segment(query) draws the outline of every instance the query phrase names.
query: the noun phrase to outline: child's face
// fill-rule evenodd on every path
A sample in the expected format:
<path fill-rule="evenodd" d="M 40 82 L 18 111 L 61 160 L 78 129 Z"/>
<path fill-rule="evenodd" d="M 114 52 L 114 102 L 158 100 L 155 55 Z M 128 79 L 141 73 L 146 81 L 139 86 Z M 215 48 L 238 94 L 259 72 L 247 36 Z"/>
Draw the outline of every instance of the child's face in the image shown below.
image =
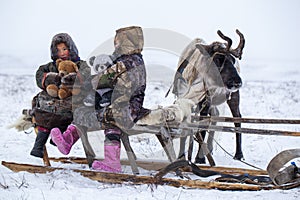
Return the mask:
<path fill-rule="evenodd" d="M 58 52 L 57 53 L 58 57 L 63 60 L 69 60 L 70 58 L 69 50 L 68 49 L 66 45 L 64 44 L 66 43 L 61 43 L 56 46 Z"/>

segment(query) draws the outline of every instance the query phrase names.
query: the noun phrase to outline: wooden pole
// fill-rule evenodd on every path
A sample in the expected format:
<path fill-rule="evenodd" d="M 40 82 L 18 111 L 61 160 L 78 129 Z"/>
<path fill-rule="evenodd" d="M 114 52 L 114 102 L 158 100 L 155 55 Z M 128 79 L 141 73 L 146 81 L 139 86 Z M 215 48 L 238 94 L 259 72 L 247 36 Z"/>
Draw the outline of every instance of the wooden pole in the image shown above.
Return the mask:
<path fill-rule="evenodd" d="M 242 123 L 249 123 L 268 124 L 300 124 L 300 120 L 296 119 L 272 119 L 254 118 L 245 118 L 233 117 L 229 117 L 211 116 L 212 117 L 206 116 L 192 116 L 192 122 L 204 122 L 202 123 L 209 122 L 223 122 Z"/>
<path fill-rule="evenodd" d="M 169 124 L 169 129 L 174 129 L 178 130 L 182 129 L 193 130 L 197 131 L 202 130 L 225 132 L 234 133 L 251 134 L 268 135 L 289 136 L 300 136 L 300 132 L 286 131 L 277 130 L 261 129 L 246 128 L 234 127 L 227 126 L 211 125 L 205 125 L 189 123 L 182 123 L 180 124 Z M 159 134 L 160 126 L 154 125 L 144 125 L 142 126 L 134 126 L 132 129 L 128 130 L 128 133 L 133 134 L 149 133 L 152 134 Z M 184 137 L 179 133 L 171 133 L 171 136 L 178 137 Z"/>
<path fill-rule="evenodd" d="M 261 129 L 246 128 L 234 127 L 225 126 L 211 125 L 201 125 L 187 124 L 183 126 L 179 126 L 178 128 L 196 129 L 209 130 L 223 132 L 239 133 L 250 134 L 269 135 L 288 136 L 300 136 L 300 132 L 286 131 L 277 130 Z"/>
<path fill-rule="evenodd" d="M 43 161 L 45 166 L 51 166 L 49 158 L 47 151 L 46 145 L 44 146 L 44 150 Z"/>

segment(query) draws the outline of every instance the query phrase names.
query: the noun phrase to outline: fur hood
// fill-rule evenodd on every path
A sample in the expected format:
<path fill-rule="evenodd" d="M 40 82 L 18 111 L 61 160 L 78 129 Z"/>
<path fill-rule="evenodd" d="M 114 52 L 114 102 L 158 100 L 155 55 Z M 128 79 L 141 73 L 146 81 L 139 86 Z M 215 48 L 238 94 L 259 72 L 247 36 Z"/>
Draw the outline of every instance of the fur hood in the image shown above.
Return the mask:
<path fill-rule="evenodd" d="M 135 26 L 129 26 L 131 27 L 127 27 L 116 30 L 116 34 L 114 39 L 114 43 L 115 49 L 114 55 L 118 56 L 123 55 L 128 55 L 136 53 L 141 53 L 143 49 L 144 43 L 143 32 L 141 27 Z"/>
<path fill-rule="evenodd" d="M 58 58 L 56 45 L 60 43 L 65 43 L 68 48 L 70 52 L 70 56 L 72 61 L 75 62 L 80 60 L 79 56 L 78 55 L 78 50 L 74 42 L 70 36 L 66 33 L 58 33 L 60 34 L 56 34 L 52 39 L 50 50 L 51 52 L 51 57 L 53 61 L 56 61 Z"/>

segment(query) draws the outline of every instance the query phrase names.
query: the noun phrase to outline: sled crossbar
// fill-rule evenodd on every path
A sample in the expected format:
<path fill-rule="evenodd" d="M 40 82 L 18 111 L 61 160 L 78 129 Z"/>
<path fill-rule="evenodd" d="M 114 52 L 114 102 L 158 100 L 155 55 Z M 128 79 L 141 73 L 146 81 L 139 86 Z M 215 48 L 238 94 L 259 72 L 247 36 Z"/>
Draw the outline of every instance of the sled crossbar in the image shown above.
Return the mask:
<path fill-rule="evenodd" d="M 300 120 L 296 119 L 270 119 L 264 118 L 266 119 L 260 118 L 245 118 L 233 117 L 229 117 L 211 116 L 212 117 L 206 116 L 192 116 L 192 122 L 223 122 L 242 123 L 248 123 L 267 124 L 300 124 Z"/>
<path fill-rule="evenodd" d="M 169 123 L 168 128 L 170 131 L 171 136 L 178 137 L 183 137 L 187 135 L 180 135 L 180 131 L 175 131 L 181 129 L 198 131 L 201 130 L 213 131 L 224 132 L 234 133 L 251 134 L 268 135 L 289 136 L 300 136 L 300 132 L 292 131 L 277 130 L 261 129 L 248 128 L 232 127 L 228 126 L 212 125 L 205 125 L 190 123 L 182 123 L 178 125 L 174 125 L 170 124 Z M 159 134 L 159 129 L 160 131 L 161 126 L 153 125 L 147 125 L 143 126 L 134 126 L 132 129 L 125 131 L 130 135 L 145 133 Z"/>

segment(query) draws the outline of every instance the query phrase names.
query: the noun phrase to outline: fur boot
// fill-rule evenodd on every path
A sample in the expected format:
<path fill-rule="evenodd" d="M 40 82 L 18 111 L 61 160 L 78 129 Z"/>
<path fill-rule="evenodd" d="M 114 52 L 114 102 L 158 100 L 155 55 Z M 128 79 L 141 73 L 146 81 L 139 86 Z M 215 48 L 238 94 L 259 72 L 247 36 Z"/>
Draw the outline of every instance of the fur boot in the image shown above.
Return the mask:
<path fill-rule="evenodd" d="M 30 155 L 41 158 L 43 158 L 44 152 L 44 147 L 46 143 L 49 136 L 49 133 L 48 132 L 44 132 L 39 130 L 35 141 L 33 149 L 31 150 Z"/>
<path fill-rule="evenodd" d="M 51 137 L 52 141 L 56 144 L 58 149 L 62 154 L 67 155 L 68 155 L 72 147 L 77 141 L 79 139 L 79 135 L 77 132 L 76 126 L 74 125 L 69 125 L 67 129 L 63 134 L 61 133 L 60 129 L 56 128 L 53 128 L 51 131 Z"/>
<path fill-rule="evenodd" d="M 104 149 L 105 159 L 102 161 L 94 161 L 92 165 L 92 168 L 96 170 L 110 172 L 114 173 L 118 173 L 121 172 L 120 155 L 120 148 L 121 150 L 120 142 L 114 141 L 113 142 L 107 143 L 104 144 Z"/>
<path fill-rule="evenodd" d="M 121 133 L 120 129 L 116 128 L 113 128 L 109 129 L 105 129 L 104 132 L 105 136 L 104 147 L 104 160 L 102 161 L 94 161 L 92 165 L 92 168 L 96 170 L 110 172 L 114 173 L 118 173 L 121 172 L 120 155 L 121 146 L 120 143 L 120 137 Z"/>

